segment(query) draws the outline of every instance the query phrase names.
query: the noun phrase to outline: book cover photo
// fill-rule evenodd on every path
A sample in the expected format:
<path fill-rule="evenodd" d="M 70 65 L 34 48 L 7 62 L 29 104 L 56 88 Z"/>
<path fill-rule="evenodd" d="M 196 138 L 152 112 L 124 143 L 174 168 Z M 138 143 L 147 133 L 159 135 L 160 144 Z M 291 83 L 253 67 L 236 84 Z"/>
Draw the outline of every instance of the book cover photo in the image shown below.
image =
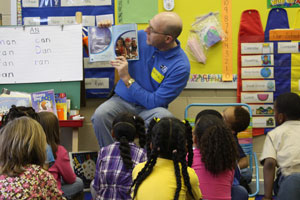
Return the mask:
<path fill-rule="evenodd" d="M 89 27 L 88 33 L 89 35 L 88 45 L 89 47 L 89 54 L 90 62 L 104 61 L 108 61 L 113 60 L 118 56 L 124 56 L 128 60 L 139 60 L 137 29 L 137 24 L 124 24 L 122 25 L 116 25 L 109 28 Z"/>
<path fill-rule="evenodd" d="M 67 120 L 67 98 L 66 93 L 55 93 L 55 100 L 57 112 L 57 116 L 59 120 Z"/>
<path fill-rule="evenodd" d="M 36 92 L 31 93 L 31 96 L 32 106 L 35 110 L 37 112 L 53 112 L 57 117 L 57 112 L 55 100 L 55 94 L 53 88 L 52 90 L 48 90 Z"/>
<path fill-rule="evenodd" d="M 26 97 L 16 97 L 4 96 L 0 96 L 0 121 L 2 120 L 2 116 L 8 113 L 12 105 L 19 106 L 29 107 L 31 106 L 30 99 Z"/>

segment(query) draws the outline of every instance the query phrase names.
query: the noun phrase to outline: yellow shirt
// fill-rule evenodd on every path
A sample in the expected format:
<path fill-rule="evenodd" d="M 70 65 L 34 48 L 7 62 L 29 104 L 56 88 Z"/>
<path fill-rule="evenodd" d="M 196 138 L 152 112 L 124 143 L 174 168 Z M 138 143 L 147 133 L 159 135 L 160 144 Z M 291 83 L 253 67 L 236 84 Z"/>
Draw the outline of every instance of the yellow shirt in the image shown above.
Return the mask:
<path fill-rule="evenodd" d="M 173 200 L 177 186 L 173 161 L 168 159 L 158 158 L 156 163 L 151 173 L 141 184 L 138 189 L 138 191 L 135 200 L 151 200 L 156 199 L 169 200 Z M 190 183 L 192 188 L 192 192 L 195 199 L 198 200 L 202 198 L 202 195 L 199 187 L 199 183 L 198 178 L 194 170 L 188 167 L 187 169 L 190 179 Z M 182 184 L 181 189 L 179 196 L 179 200 L 192 199 L 188 192 L 187 188 L 184 183 L 182 175 L 181 176 L 181 180 Z M 137 175 L 142 169 L 146 163 L 146 162 L 137 165 L 134 169 L 132 174 L 133 176 L 133 181 L 137 176 Z M 180 169 L 181 171 L 181 164 Z"/>

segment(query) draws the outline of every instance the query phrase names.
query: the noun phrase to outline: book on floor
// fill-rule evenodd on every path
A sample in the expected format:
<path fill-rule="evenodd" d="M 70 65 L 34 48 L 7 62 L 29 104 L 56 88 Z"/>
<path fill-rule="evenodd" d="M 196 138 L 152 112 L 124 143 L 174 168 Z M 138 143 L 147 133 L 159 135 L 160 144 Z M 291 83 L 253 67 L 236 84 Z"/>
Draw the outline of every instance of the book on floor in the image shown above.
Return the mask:
<path fill-rule="evenodd" d="M 85 152 L 69 152 L 69 154 L 71 165 L 76 175 L 83 180 L 84 186 L 84 190 L 87 191 L 90 189 L 90 184 L 94 177 L 96 169 L 96 165 L 98 154 L 98 152 L 96 151 L 87 151 Z"/>

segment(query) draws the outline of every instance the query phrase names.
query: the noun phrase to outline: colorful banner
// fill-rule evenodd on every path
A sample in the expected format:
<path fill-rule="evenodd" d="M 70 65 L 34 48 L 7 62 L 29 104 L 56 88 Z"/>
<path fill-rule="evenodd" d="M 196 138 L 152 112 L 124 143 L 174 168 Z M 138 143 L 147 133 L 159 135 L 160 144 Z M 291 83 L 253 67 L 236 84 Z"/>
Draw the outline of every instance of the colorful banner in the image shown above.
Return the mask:
<path fill-rule="evenodd" d="M 300 7 L 300 0 L 267 0 L 267 8 L 291 8 Z"/>

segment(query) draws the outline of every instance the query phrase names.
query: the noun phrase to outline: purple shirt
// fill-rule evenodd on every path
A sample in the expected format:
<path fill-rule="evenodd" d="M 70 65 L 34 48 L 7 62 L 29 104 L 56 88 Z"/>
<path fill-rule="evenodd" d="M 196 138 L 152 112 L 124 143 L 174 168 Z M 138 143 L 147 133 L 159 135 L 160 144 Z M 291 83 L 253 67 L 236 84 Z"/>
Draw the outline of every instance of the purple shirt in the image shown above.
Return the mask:
<path fill-rule="evenodd" d="M 96 200 L 100 199 L 111 200 L 122 200 L 126 199 L 130 200 L 131 198 L 130 194 L 128 194 L 132 181 L 132 169 L 126 169 L 120 154 L 119 146 L 120 144 L 118 141 L 108 146 L 101 148 L 98 156 L 94 181 L 94 185 L 93 186 L 97 193 Z M 139 163 L 146 161 L 146 151 L 143 149 L 138 147 L 133 143 L 129 143 L 131 151 L 131 158 L 133 162 L 133 167 Z"/>

